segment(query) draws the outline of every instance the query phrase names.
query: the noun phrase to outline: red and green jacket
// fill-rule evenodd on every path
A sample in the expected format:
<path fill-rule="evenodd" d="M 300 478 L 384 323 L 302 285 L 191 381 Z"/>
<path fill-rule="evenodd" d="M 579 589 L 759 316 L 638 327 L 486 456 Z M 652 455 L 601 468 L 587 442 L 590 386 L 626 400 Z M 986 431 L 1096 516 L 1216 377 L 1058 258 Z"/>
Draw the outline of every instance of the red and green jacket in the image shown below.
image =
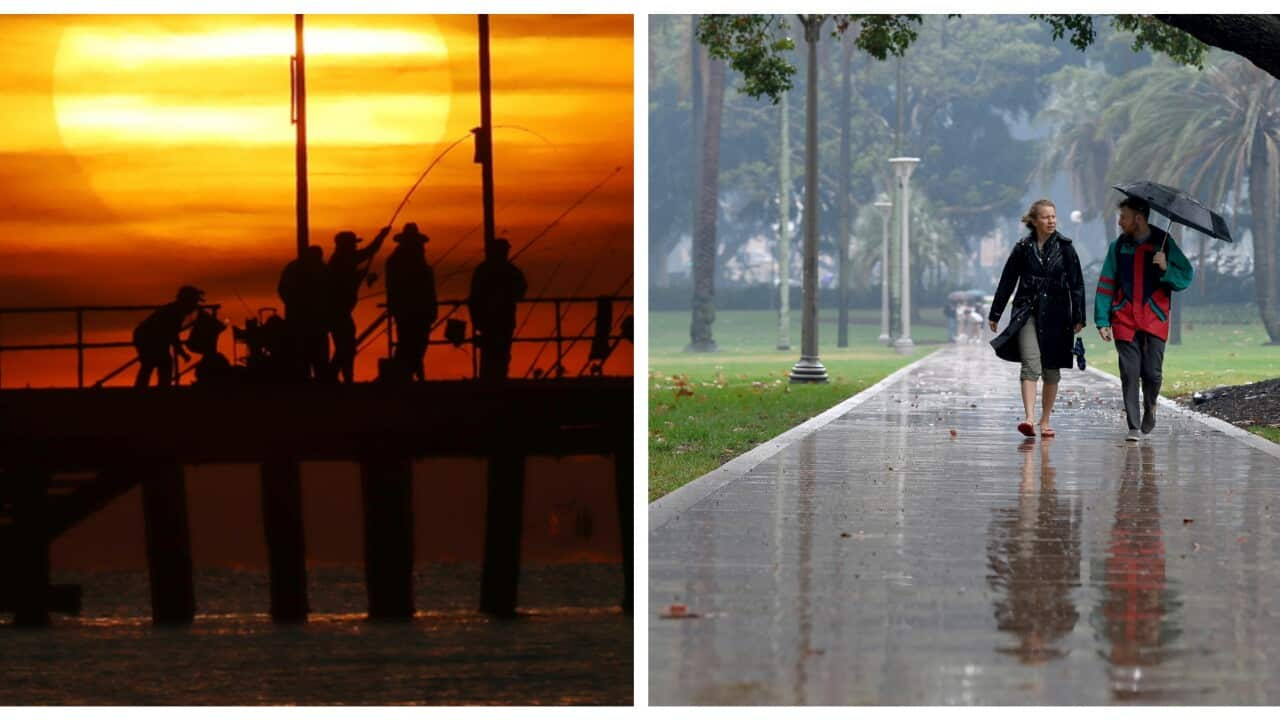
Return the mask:
<path fill-rule="evenodd" d="M 1098 328 L 1112 326 L 1114 338 L 1120 341 L 1131 341 L 1139 330 L 1165 341 L 1168 337 L 1171 293 L 1189 287 L 1193 276 L 1193 268 L 1173 239 L 1162 230 L 1152 227 L 1145 242 L 1139 243 L 1126 233 L 1111 243 L 1102 268 L 1095 297 L 1095 324 Z M 1151 259 L 1161 248 L 1163 242 L 1168 268 L 1162 271 Z"/>

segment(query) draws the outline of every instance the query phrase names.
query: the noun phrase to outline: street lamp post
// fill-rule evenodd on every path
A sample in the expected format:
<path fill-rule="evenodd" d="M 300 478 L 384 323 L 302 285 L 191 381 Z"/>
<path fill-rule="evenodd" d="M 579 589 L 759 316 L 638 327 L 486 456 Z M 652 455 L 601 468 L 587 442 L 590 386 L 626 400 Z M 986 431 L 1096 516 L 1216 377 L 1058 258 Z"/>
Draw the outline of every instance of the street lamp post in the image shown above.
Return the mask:
<path fill-rule="evenodd" d="M 890 340 L 889 317 L 890 312 L 889 303 L 889 228 L 891 217 L 892 204 L 883 193 L 873 205 L 881 211 L 882 217 L 882 262 L 881 273 L 882 277 L 881 288 L 882 303 L 881 312 L 881 331 L 878 341 L 888 344 Z"/>
<path fill-rule="evenodd" d="M 817 44 L 821 36 L 820 29 L 827 15 L 806 15 L 801 17 L 804 27 L 808 53 L 806 110 L 806 180 L 804 212 L 805 228 L 803 279 L 802 348 L 800 358 L 793 366 L 790 373 L 790 383 L 826 383 L 830 381 L 826 369 L 819 360 L 817 316 L 818 312 L 818 222 L 819 204 L 817 186 L 817 138 L 818 128 L 817 117 L 818 81 Z"/>
<path fill-rule="evenodd" d="M 901 296 L 902 334 L 894 343 L 895 350 L 901 354 L 910 354 L 914 348 L 910 330 L 910 296 L 909 207 L 909 178 L 915 166 L 920 162 L 919 158 L 907 157 L 889 158 L 902 192 L 901 213 L 902 243 L 901 241 L 902 268 L 901 277 Z"/>

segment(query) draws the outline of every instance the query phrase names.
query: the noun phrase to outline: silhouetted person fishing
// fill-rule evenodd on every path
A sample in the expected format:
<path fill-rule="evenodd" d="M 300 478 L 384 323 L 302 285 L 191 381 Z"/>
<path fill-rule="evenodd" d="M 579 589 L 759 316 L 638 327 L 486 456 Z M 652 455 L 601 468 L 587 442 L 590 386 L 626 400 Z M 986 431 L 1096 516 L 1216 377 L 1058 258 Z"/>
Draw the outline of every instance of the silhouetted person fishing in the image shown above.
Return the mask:
<path fill-rule="evenodd" d="M 226 330 L 226 325 L 208 310 L 200 309 L 196 314 L 185 342 L 186 348 L 202 357 L 195 365 L 196 384 L 203 385 L 232 383 L 235 378 L 235 372 L 229 360 L 217 350 L 218 337 Z"/>
<path fill-rule="evenodd" d="M 354 360 L 356 352 L 356 328 L 352 314 L 358 302 L 359 288 L 369 273 L 369 264 L 391 230 L 389 226 L 381 229 L 371 243 L 362 249 L 357 247 L 362 241 L 353 231 L 341 231 L 334 237 L 335 247 L 328 264 L 329 278 L 329 328 L 333 341 L 332 371 L 335 376 L 340 375 L 344 383 L 354 382 Z"/>
<path fill-rule="evenodd" d="M 394 236 L 397 246 L 387 259 L 385 267 L 385 279 L 388 312 L 395 324 L 398 335 L 391 366 L 396 379 L 416 379 L 425 381 L 424 357 L 427 350 L 431 328 L 437 317 L 438 309 L 433 270 L 426 260 L 425 245 L 430 239 L 418 230 L 416 223 L 406 223 L 402 232 Z"/>
<path fill-rule="evenodd" d="M 502 238 L 497 238 L 486 247 L 486 258 L 476 269 L 472 278 L 468 303 L 469 312 L 477 335 L 477 342 L 480 352 L 480 378 L 487 381 L 500 380 L 507 377 L 516 319 L 516 304 L 527 292 L 527 283 L 522 273 L 508 258 L 510 243 Z"/>
<path fill-rule="evenodd" d="M 133 343 L 138 355 L 139 368 L 134 387 L 148 387 L 153 370 L 157 375 L 158 387 L 170 386 L 173 381 L 171 350 L 184 359 L 189 359 L 189 355 L 182 347 L 181 335 L 184 321 L 189 315 L 197 310 L 203 299 L 203 292 L 197 288 L 187 285 L 180 288 L 174 301 L 155 310 L 136 327 L 133 334 Z"/>
<path fill-rule="evenodd" d="M 303 255 L 284 266 L 278 285 L 278 293 L 284 305 L 287 341 L 291 348 L 292 364 L 296 363 L 295 376 L 301 379 L 325 380 L 333 376 L 329 361 L 328 333 L 329 327 L 329 270 L 324 263 L 322 247 L 309 245 Z"/>

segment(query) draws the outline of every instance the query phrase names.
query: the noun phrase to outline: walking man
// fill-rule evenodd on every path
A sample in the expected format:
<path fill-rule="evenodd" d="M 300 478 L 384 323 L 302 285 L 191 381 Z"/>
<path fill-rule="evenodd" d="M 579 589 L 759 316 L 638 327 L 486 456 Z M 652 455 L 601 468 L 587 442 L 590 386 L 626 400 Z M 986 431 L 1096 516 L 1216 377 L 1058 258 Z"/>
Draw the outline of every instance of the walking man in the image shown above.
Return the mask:
<path fill-rule="evenodd" d="M 496 238 L 486 249 L 486 259 L 474 271 L 467 305 L 478 336 L 477 340 L 480 352 L 480 378 L 484 381 L 497 381 L 507 378 L 515 326 L 517 302 L 523 298 L 527 290 L 527 284 L 522 272 L 507 259 L 511 244 L 503 238 Z"/>
<path fill-rule="evenodd" d="M 395 324 L 398 336 L 392 363 L 399 378 L 425 380 L 424 356 L 427 350 L 431 329 L 437 318 L 438 309 L 433 270 L 425 259 L 425 245 L 430 239 L 418 230 L 416 223 L 406 223 L 402 232 L 394 236 L 397 247 L 386 260 L 385 273 L 388 312 Z"/>
<path fill-rule="evenodd" d="M 1169 325 L 1172 292 L 1186 289 L 1192 280 L 1194 270 L 1173 239 L 1164 231 L 1148 225 L 1150 206 L 1141 199 L 1127 197 L 1118 204 L 1121 234 L 1109 247 L 1101 272 L 1095 298 L 1095 323 L 1104 342 L 1115 341 L 1128 428 L 1126 441 L 1137 443 L 1139 430 L 1148 435 L 1156 425 L 1155 415 L 1162 378 L 1162 366 Z M 1139 381 L 1142 393 L 1141 415 L 1139 408 Z"/>

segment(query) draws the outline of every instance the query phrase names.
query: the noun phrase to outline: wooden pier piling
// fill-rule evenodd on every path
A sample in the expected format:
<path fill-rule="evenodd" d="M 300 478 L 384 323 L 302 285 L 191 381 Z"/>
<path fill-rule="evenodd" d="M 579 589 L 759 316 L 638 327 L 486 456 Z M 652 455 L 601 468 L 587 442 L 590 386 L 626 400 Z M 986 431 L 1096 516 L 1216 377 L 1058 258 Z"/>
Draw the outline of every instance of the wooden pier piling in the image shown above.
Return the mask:
<path fill-rule="evenodd" d="M 412 464 L 409 456 L 366 458 L 361 465 L 361 477 L 364 508 L 364 550 L 369 619 L 408 620 L 414 616 L 413 576 L 414 546 L 412 496 Z"/>
<path fill-rule="evenodd" d="M 142 498 L 151 593 L 153 622 L 157 624 L 188 624 L 194 620 L 195 608 L 189 524 L 183 467 L 176 463 L 156 463 L 137 469 L 141 476 Z"/>
<path fill-rule="evenodd" d="M 633 490 L 634 469 L 633 464 L 633 448 L 629 439 L 617 446 L 614 457 L 616 502 L 623 558 L 624 590 L 621 603 L 623 610 L 629 613 L 633 610 L 634 593 L 633 584 Z"/>
<path fill-rule="evenodd" d="M 11 600 L 15 615 L 13 624 L 21 626 L 43 626 L 49 623 L 49 597 L 50 573 L 47 484 L 51 474 L 35 467 L 19 467 L 14 474 L 13 498 L 16 520 L 14 527 L 15 535 L 14 579 Z"/>
<path fill-rule="evenodd" d="M 484 557 L 481 593 L 481 611 L 500 616 L 513 616 L 516 608 L 523 520 L 523 504 L 525 477 L 525 455 L 519 452 L 508 451 L 492 454 L 488 457 Z"/>
<path fill-rule="evenodd" d="M 270 611 L 275 622 L 304 622 L 309 611 L 300 470 L 298 461 L 290 459 L 274 459 L 261 464 L 262 508 L 270 577 Z"/>

